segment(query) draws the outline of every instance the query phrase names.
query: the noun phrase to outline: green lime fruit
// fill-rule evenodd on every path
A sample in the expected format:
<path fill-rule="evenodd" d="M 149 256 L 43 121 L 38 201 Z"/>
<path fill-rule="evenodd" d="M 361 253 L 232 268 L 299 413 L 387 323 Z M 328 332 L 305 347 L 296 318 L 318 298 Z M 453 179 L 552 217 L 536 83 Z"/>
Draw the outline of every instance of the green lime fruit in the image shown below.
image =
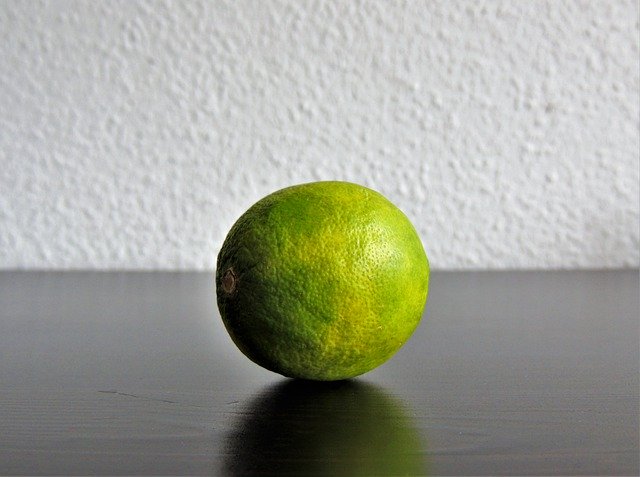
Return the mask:
<path fill-rule="evenodd" d="M 248 358 L 265 368 L 289 377 L 328 381 L 351 378 L 371 370 L 388 360 L 410 337 L 421 319 L 428 293 L 429 269 L 427 257 L 417 233 L 407 217 L 381 194 L 357 184 L 331 181 L 303 184 L 282 189 L 260 200 L 244 213 L 233 226 L 225 240 L 217 260 L 216 284 L 218 306 L 224 323 L 233 341 Z"/>

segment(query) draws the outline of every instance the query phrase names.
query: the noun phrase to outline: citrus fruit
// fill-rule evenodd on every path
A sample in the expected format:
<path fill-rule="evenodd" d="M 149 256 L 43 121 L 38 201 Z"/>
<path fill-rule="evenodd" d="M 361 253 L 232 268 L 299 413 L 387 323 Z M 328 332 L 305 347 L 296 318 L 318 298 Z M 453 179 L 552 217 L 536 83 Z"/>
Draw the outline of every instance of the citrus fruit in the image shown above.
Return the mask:
<path fill-rule="evenodd" d="M 286 376 L 315 380 L 340 380 L 363 374 L 388 360 L 409 338 L 419 323 L 427 298 L 429 271 L 427 256 L 417 233 L 407 217 L 381 194 L 357 184 L 331 181 L 297 185 L 272 193 L 249 208 L 232 227 L 223 244 L 217 260 L 216 285 L 218 306 L 225 326 L 236 345 L 250 359 L 263 367 Z"/>

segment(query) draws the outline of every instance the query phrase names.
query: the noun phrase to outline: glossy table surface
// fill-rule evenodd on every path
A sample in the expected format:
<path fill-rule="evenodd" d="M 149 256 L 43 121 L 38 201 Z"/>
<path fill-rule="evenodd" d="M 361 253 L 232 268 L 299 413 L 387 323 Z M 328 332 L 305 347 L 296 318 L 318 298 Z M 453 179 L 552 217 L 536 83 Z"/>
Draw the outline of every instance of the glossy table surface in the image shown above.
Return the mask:
<path fill-rule="evenodd" d="M 433 272 L 429 300 L 422 323 L 408 344 L 388 363 L 362 377 L 345 382 L 317 384 L 287 379 L 262 369 L 247 360 L 230 341 L 215 306 L 213 278 L 209 273 L 172 273 L 0 272 L 0 474 L 57 475 L 281 475 L 639 475 L 639 284 L 637 271 L 527 272 Z"/>

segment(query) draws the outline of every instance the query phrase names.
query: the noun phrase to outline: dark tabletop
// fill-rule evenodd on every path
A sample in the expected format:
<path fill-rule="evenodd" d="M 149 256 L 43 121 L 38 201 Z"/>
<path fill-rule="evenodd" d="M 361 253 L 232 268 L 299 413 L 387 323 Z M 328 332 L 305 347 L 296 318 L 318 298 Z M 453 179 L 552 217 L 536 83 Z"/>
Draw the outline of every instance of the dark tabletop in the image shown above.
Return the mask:
<path fill-rule="evenodd" d="M 235 348 L 222 325 L 215 305 L 213 277 L 208 273 L 70 273 L 10 272 L 0 273 L 0 474 L 292 475 L 639 475 L 639 286 L 637 270 L 595 272 L 433 272 L 429 300 L 423 321 L 408 344 L 387 364 L 359 378 L 345 382 L 319 384 L 287 379 L 255 366 Z"/>

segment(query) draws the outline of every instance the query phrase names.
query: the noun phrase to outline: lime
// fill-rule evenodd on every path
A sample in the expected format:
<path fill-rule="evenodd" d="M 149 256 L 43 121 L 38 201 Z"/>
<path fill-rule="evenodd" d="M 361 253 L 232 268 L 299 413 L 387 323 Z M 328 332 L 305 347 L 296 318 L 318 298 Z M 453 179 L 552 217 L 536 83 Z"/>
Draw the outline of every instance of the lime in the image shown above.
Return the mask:
<path fill-rule="evenodd" d="M 316 380 L 340 380 L 363 374 L 388 360 L 409 338 L 419 323 L 426 302 L 429 276 L 428 260 L 418 235 L 408 219 L 400 210 L 380 194 L 362 186 L 345 182 L 316 182 L 284 188 L 260 200 L 244 213 L 233 226 L 225 240 L 217 260 L 216 284 L 218 306 L 224 323 L 233 341 L 248 358 L 263 367 L 286 376 Z"/>

